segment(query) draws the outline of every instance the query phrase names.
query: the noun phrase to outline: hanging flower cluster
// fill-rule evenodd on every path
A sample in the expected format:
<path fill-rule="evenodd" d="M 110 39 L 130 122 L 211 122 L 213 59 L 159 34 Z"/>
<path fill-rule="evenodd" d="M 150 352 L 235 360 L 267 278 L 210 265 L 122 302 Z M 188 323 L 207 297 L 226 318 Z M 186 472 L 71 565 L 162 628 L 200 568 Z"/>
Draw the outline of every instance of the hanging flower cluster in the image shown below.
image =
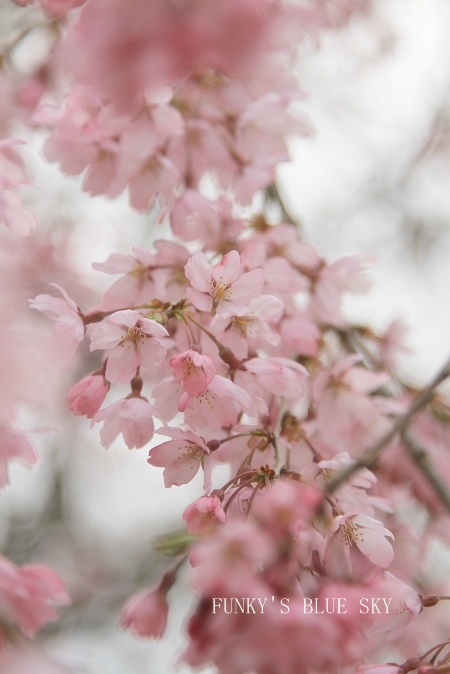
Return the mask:
<path fill-rule="evenodd" d="M 277 164 L 287 158 L 287 135 L 307 131 L 292 109 L 300 90 L 289 70 L 299 44 L 327 28 L 339 26 L 367 2 L 335 0 L 292 3 L 275 0 L 91 0 L 39 2 L 53 29 L 53 41 L 46 65 L 9 93 L 9 115 L 17 108 L 34 123 L 49 128 L 44 151 L 68 175 L 83 175 L 83 189 L 112 198 L 127 190 L 131 205 L 142 212 L 151 209 L 171 224 L 173 238 L 157 240 L 151 249 L 136 246 L 93 265 L 97 271 L 117 276 L 96 307 L 84 308 L 60 284 L 34 298 L 29 305 L 55 322 L 44 351 L 58 372 L 67 371 L 83 343 L 93 366 L 67 393 L 67 405 L 74 415 L 87 417 L 106 449 L 120 436 L 130 450 L 148 447 L 147 470 L 161 470 L 166 488 L 187 484 L 200 472 L 204 491 L 182 514 L 186 530 L 172 552 L 177 559 L 156 587 L 139 589 L 122 610 L 122 625 L 145 637 L 162 637 L 169 613 L 167 595 L 182 564 L 190 564 L 190 583 L 199 600 L 188 622 L 188 644 L 180 660 L 196 668 L 213 663 L 222 674 L 295 674 L 358 666 L 360 673 L 383 668 L 382 674 L 447 671 L 446 640 L 425 653 L 398 665 L 367 665 L 387 640 L 405 655 L 420 614 L 438 603 L 442 595 L 424 592 L 417 582 L 423 559 L 401 543 L 418 535 L 400 515 L 405 505 L 421 502 L 427 516 L 421 546 L 436 523 L 448 523 L 449 500 L 442 481 L 450 483 L 450 459 L 441 446 L 449 442 L 449 410 L 433 391 L 449 373 L 447 366 L 419 396 L 395 379 L 392 364 L 402 347 L 400 326 L 395 322 L 383 335 L 348 323 L 342 306 L 346 296 L 368 291 L 367 258 L 358 254 L 329 263 L 300 236 L 296 225 L 273 218 L 253 200 L 261 189 L 270 197 Z M 8 636 L 11 624 L 28 636 L 56 617 L 51 603 L 67 604 L 66 592 L 55 573 L 41 567 L 16 567 L 4 557 L 0 564 L 0 635 Z M 26 234 L 35 223 L 10 191 L 25 181 L 14 140 L 0 141 L 0 216 L 8 227 Z M 20 460 L 30 465 L 38 459 L 33 446 L 14 426 L 10 409 L 0 427 L 0 487 L 7 482 L 8 461 Z M 61 70 L 72 82 L 62 105 L 38 103 L 42 94 L 57 91 Z M 229 480 L 218 485 L 216 467 L 229 466 Z M 434 463 L 421 461 L 422 443 Z M 448 529 L 441 525 L 438 535 L 448 543 Z"/>

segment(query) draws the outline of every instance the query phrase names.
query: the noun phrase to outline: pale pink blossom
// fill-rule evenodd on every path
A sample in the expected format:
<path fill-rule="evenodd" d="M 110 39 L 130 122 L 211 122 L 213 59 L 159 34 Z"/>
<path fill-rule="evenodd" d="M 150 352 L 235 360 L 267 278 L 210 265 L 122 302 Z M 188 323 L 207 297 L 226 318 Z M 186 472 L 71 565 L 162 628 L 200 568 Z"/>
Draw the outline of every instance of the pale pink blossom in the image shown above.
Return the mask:
<path fill-rule="evenodd" d="M 223 71 L 240 72 L 251 63 L 266 42 L 271 28 L 276 6 L 268 0 L 218 0 L 213 4 L 198 2 L 180 5 L 164 0 L 130 0 L 126 7 L 118 0 L 99 0 L 86 5 L 77 24 L 70 32 L 63 49 L 63 62 L 71 67 L 80 81 L 97 86 L 120 106 L 130 108 L 143 91 L 153 90 L 184 77 L 191 71 L 205 66 Z"/>
<path fill-rule="evenodd" d="M 394 556 L 394 551 L 391 544 L 386 538 L 394 538 L 393 534 L 384 527 L 383 523 L 368 516 L 360 513 L 353 513 L 349 512 L 344 515 L 340 515 L 334 518 L 332 525 L 332 532 L 327 541 L 326 560 L 326 567 L 330 574 L 340 577 L 350 577 L 355 564 L 359 564 L 359 557 L 354 554 L 357 550 L 374 565 L 384 568 L 388 567 Z"/>
<path fill-rule="evenodd" d="M 189 430 L 184 431 L 180 429 L 165 426 L 157 430 L 158 434 L 167 435 L 173 439 L 154 447 L 149 451 L 148 463 L 157 467 L 163 467 L 164 483 L 166 487 L 177 486 L 190 482 L 195 476 L 201 467 L 204 472 L 204 490 L 209 491 L 211 487 L 211 462 L 210 451 L 203 439 Z"/>
<path fill-rule="evenodd" d="M 84 338 L 84 325 L 81 313 L 77 305 L 68 295 L 64 289 L 55 284 L 50 284 L 61 293 L 62 298 L 58 298 L 45 294 L 38 295 L 35 299 L 30 301 L 30 306 L 56 321 L 56 325 L 46 344 L 49 359 L 54 363 L 57 371 L 62 372 L 68 367 L 74 356 L 79 344 Z"/>
<path fill-rule="evenodd" d="M 187 249 L 173 241 L 157 240 L 154 244 L 156 254 L 145 248 L 133 246 L 130 255 L 117 253 L 112 255 L 103 263 L 94 263 L 92 268 L 110 274 L 125 274 L 111 285 L 103 296 L 100 307 L 104 310 L 118 310 L 124 307 L 146 305 L 153 297 L 165 301 L 177 300 L 185 291 L 186 281 L 184 274 L 184 267 L 190 255 Z"/>
<path fill-rule="evenodd" d="M 76 674 L 75 670 L 70 666 L 53 657 L 37 644 L 24 639 L 22 640 L 15 639 L 13 648 L 0 649 L 0 666 L 2 674 L 26 674 L 30 672 L 34 674 Z"/>
<path fill-rule="evenodd" d="M 170 359 L 170 365 L 174 370 L 174 378 L 177 383 L 181 384 L 184 390 L 190 395 L 200 395 L 206 391 L 215 374 L 215 369 L 214 364 L 211 358 L 189 348 L 187 351 L 181 354 L 174 356 Z"/>
<path fill-rule="evenodd" d="M 210 312 L 214 308 L 219 316 L 226 317 L 233 315 L 237 307 L 244 305 L 259 295 L 263 286 L 263 278 L 262 271 L 258 269 L 242 274 L 239 253 L 234 250 L 224 256 L 221 262 L 214 266 L 209 263 L 203 253 L 199 252 L 194 254 L 187 263 L 185 269 L 186 276 L 191 283 L 192 287 L 187 289 L 188 299 L 198 310 Z"/>
<path fill-rule="evenodd" d="M 232 316 L 225 318 L 216 314 L 211 324 L 211 329 L 224 345 L 231 349 L 237 358 L 246 358 L 250 349 L 255 350 L 268 345 L 275 346 L 280 342 L 280 336 L 272 326 L 277 323 L 283 312 L 284 306 L 282 300 L 274 296 L 262 295 L 250 301 L 245 305 L 236 309 L 236 313 Z"/>
<path fill-rule="evenodd" d="M 254 376 L 258 385 L 264 388 L 267 392 L 282 396 L 290 400 L 297 400 L 301 398 L 305 395 L 308 375 L 306 368 L 299 364 L 289 359 L 268 357 L 269 358 L 254 358 L 245 362 L 245 366 L 248 372 Z M 236 373 L 240 380 L 245 376 L 245 372 Z"/>
<path fill-rule="evenodd" d="M 284 318 L 280 325 L 280 333 L 282 340 L 282 344 L 289 355 L 295 353 L 302 356 L 315 357 L 319 354 L 320 348 L 321 333 L 319 328 L 309 317 L 306 313 L 299 312 L 294 316 Z"/>
<path fill-rule="evenodd" d="M 21 235 L 29 235 L 37 225 L 37 221 L 32 211 L 24 206 L 18 196 L 14 193 L 5 191 L 0 191 L 0 220 L 5 226 Z"/>
<path fill-rule="evenodd" d="M 122 611 L 121 620 L 121 625 L 126 628 L 130 629 L 139 636 L 157 638 L 162 638 L 166 629 L 169 609 L 165 592 L 159 588 L 155 590 L 142 591 L 132 596 L 128 601 Z"/>
<path fill-rule="evenodd" d="M 197 533 L 208 534 L 213 532 L 218 522 L 224 523 L 227 519 L 221 503 L 217 496 L 202 496 L 195 501 L 186 508 L 183 513 L 183 519 L 186 523 L 187 530 L 191 533 Z"/>
<path fill-rule="evenodd" d="M 313 293 L 309 307 L 311 314 L 317 322 L 338 327 L 345 327 L 346 321 L 343 316 L 341 308 L 343 294 L 349 292 L 353 294 L 365 294 L 371 285 L 364 271 L 371 260 L 368 255 L 361 254 L 341 258 L 332 264 L 323 266 L 313 288 Z"/>
<path fill-rule="evenodd" d="M 248 413 L 252 413 L 252 402 L 248 394 L 241 388 L 225 377 L 215 375 L 211 381 L 206 391 L 196 396 L 189 395 L 186 391 L 182 393 L 178 403 L 178 410 L 184 413 L 185 420 L 193 430 L 197 430 L 209 427 L 215 431 L 223 427 L 229 427 L 236 423 L 239 415 L 244 411 Z"/>
<path fill-rule="evenodd" d="M 393 511 L 389 501 L 379 496 L 373 496 L 366 493 L 377 483 L 377 479 L 374 473 L 366 468 L 363 467 L 354 473 L 335 491 L 333 499 L 345 512 L 354 511 L 374 517 L 374 507 L 389 512 Z M 346 451 L 335 455 L 332 459 L 319 461 L 317 466 L 320 470 L 321 474 L 316 477 L 317 481 L 331 479 L 337 472 L 354 462 Z"/>
<path fill-rule="evenodd" d="M 372 428 L 376 431 L 376 425 L 383 422 L 383 418 L 377 406 L 375 396 L 370 395 L 384 384 L 388 378 L 385 372 L 374 372 L 357 365 L 359 358 L 355 356 L 346 356 L 334 366 L 319 373 L 312 381 L 312 394 L 316 409 L 318 427 L 324 439 L 328 442 L 332 443 L 336 450 L 347 451 L 351 454 L 368 444 L 369 433 Z"/>
<path fill-rule="evenodd" d="M 129 449 L 140 448 L 147 444 L 154 435 L 153 407 L 144 397 L 130 397 L 119 400 L 105 408 L 102 409 L 93 416 L 91 425 L 104 421 L 103 426 L 100 432 L 101 445 L 108 449 L 118 435 L 122 434 L 125 443 Z"/>
<path fill-rule="evenodd" d="M 373 587 L 372 591 L 374 595 L 387 597 L 391 598 L 390 609 L 388 614 L 377 615 L 371 630 L 374 634 L 383 634 L 388 641 L 395 641 L 402 633 L 409 623 L 419 615 L 423 609 L 422 600 L 418 593 L 412 588 L 389 572 L 385 571 L 382 581 L 374 580 Z"/>
<path fill-rule="evenodd" d="M 99 410 L 105 399 L 110 387 L 103 374 L 95 373 L 85 377 L 71 388 L 67 396 L 68 406 L 74 415 L 79 416 L 85 415 L 88 418 L 92 418 Z"/>
<path fill-rule="evenodd" d="M 126 383 L 134 377 L 138 368 L 151 369 L 161 364 L 167 351 L 158 340 L 168 335 L 167 330 L 157 322 L 146 318 L 139 311 L 129 310 L 122 310 L 114 313 L 98 324 L 94 324 L 90 331 L 91 342 L 90 347 L 91 352 L 98 349 L 106 350 L 108 358 L 106 368 L 106 377 L 110 382 Z"/>
<path fill-rule="evenodd" d="M 57 619 L 57 612 L 53 604 L 65 605 L 70 603 L 63 581 L 52 569 L 43 566 L 29 565 L 18 567 L 4 557 L 0 556 L 0 622 L 8 625 L 17 624 L 25 636 L 32 636 L 44 625 Z"/>
<path fill-rule="evenodd" d="M 207 238 L 209 231 L 220 229 L 220 216 L 214 208 L 212 203 L 203 196 L 196 190 L 187 189 L 183 194 L 176 202 L 170 214 L 170 219 L 173 232 L 186 241 L 193 241 L 200 238 L 203 242 Z"/>
<path fill-rule="evenodd" d="M 38 461 L 38 455 L 30 439 L 24 434 L 15 430 L 9 426 L 0 425 L 0 489 L 9 483 L 8 474 L 8 464 L 12 461 L 17 461 L 29 467 L 33 466 Z"/>

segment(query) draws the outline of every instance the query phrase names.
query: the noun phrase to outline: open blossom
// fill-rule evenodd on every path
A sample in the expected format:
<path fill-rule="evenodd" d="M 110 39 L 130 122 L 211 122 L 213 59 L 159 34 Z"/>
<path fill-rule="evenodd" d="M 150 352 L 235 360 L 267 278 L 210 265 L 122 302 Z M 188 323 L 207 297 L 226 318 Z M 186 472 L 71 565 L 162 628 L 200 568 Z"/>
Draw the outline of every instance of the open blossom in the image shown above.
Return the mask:
<path fill-rule="evenodd" d="M 204 471 L 204 491 L 209 491 L 211 487 L 211 462 L 210 451 L 203 439 L 188 430 L 184 431 L 176 428 L 164 427 L 158 430 L 158 434 L 167 435 L 173 439 L 152 448 L 149 453 L 148 464 L 159 467 L 164 467 L 164 483 L 166 487 L 177 486 L 188 483 L 194 478 L 201 466 Z"/>
<path fill-rule="evenodd" d="M 191 533 L 211 533 L 219 522 L 226 522 L 226 516 L 221 503 L 217 496 L 202 496 L 187 507 L 183 513 L 183 519 L 186 523 L 187 530 Z"/>
<path fill-rule="evenodd" d="M 125 443 L 129 449 L 140 448 L 147 444 L 153 436 L 154 432 L 153 412 L 153 408 L 146 398 L 133 396 L 115 402 L 95 414 L 90 425 L 104 421 L 104 423 L 100 433 L 101 445 L 108 449 L 118 435 L 122 434 Z"/>
<path fill-rule="evenodd" d="M 133 246 L 130 254 L 113 254 L 104 263 L 94 263 L 92 268 L 110 274 L 124 274 L 110 286 L 102 298 L 101 309 L 108 311 L 128 306 L 140 306 L 145 304 L 149 297 L 155 297 L 163 301 L 170 301 L 178 299 L 184 292 L 186 284 L 184 273 L 184 267 L 190 255 L 188 250 L 175 242 L 162 240 L 156 240 L 154 244 L 155 252 L 137 246 Z"/>
<path fill-rule="evenodd" d="M 8 482 L 8 463 L 11 461 L 17 461 L 28 466 L 34 465 L 38 459 L 37 453 L 31 441 L 23 434 L 7 426 L 0 425 L 0 488 L 4 487 Z"/>
<path fill-rule="evenodd" d="M 252 410 L 252 402 L 248 394 L 241 388 L 225 377 L 215 375 L 208 386 L 208 389 L 201 394 L 193 396 L 183 391 L 178 403 L 178 410 L 184 413 L 186 423 L 195 430 L 209 427 L 215 431 L 223 427 L 229 427 L 236 423 L 239 415 L 244 411 L 250 414 Z"/>
<path fill-rule="evenodd" d="M 56 321 L 54 329 L 47 341 L 47 350 L 48 356 L 52 361 L 59 372 L 64 371 L 68 367 L 74 356 L 79 344 L 84 338 L 84 325 L 82 317 L 77 305 L 68 295 L 64 289 L 55 284 L 50 284 L 61 293 L 62 298 L 57 298 L 47 294 L 40 294 L 34 300 L 30 301 L 30 306 Z"/>
<path fill-rule="evenodd" d="M 326 567 L 329 572 L 339 577 L 350 577 L 355 563 L 358 564 L 358 556 L 353 553 L 357 550 L 373 564 L 384 568 L 388 567 L 394 556 L 393 548 L 387 538 L 394 538 L 393 534 L 385 528 L 382 522 L 366 515 L 349 512 L 344 515 L 340 515 L 334 518 L 332 527 L 333 531 L 327 543 L 326 560 Z"/>
<path fill-rule="evenodd" d="M 108 351 L 108 359 L 106 367 L 106 378 L 111 382 L 126 383 L 134 377 L 138 367 L 150 369 L 161 364 L 165 356 L 166 350 L 157 339 L 168 335 L 167 330 L 155 321 L 147 319 L 137 311 L 131 310 L 117 311 L 100 323 L 93 326 L 90 333 L 91 339 L 90 350 L 104 349 Z"/>
<path fill-rule="evenodd" d="M 138 635 L 145 637 L 162 638 L 166 629 L 169 609 L 165 591 L 159 588 L 155 590 L 144 591 L 132 596 L 123 609 L 121 619 L 121 625 L 126 628 L 130 629 Z"/>
<path fill-rule="evenodd" d="M 232 316 L 236 309 L 245 304 L 259 295 L 262 289 L 264 281 L 261 269 L 255 269 L 242 275 L 240 257 L 238 251 L 232 250 L 217 265 L 213 266 L 208 262 L 204 253 L 199 252 L 194 254 L 186 264 L 185 273 L 193 288 L 187 288 L 188 299 L 198 310 L 210 312 L 214 307 L 218 315 L 225 317 Z"/>
<path fill-rule="evenodd" d="M 388 614 L 377 616 L 376 623 L 372 626 L 371 631 L 375 634 L 383 633 L 388 641 L 393 641 L 397 639 L 410 622 L 422 612 L 423 607 L 421 598 L 415 590 L 389 572 L 385 571 L 382 582 L 374 582 L 374 590 L 377 596 L 383 596 L 391 598 L 390 610 Z"/>
<path fill-rule="evenodd" d="M 237 358 L 247 358 L 250 349 L 255 350 L 267 345 L 274 346 L 280 342 L 280 336 L 277 331 L 272 328 L 271 324 L 277 323 L 282 315 L 284 306 L 282 300 L 276 297 L 268 295 L 261 295 L 241 307 L 237 307 L 235 315 L 225 318 L 216 314 L 211 324 L 211 328 L 215 335 L 220 338 L 221 343 L 231 349 Z"/>
<path fill-rule="evenodd" d="M 176 382 L 182 385 L 184 390 L 190 395 L 198 395 L 204 393 L 207 389 L 215 374 L 214 364 L 212 360 L 209 356 L 205 356 L 189 348 L 187 351 L 170 359 L 170 364 L 174 369 L 174 377 Z"/>
<path fill-rule="evenodd" d="M 0 624 L 17 624 L 25 636 L 32 636 L 44 625 L 57 619 L 57 612 L 53 604 L 65 605 L 70 603 L 65 587 L 60 577 L 51 569 L 43 566 L 29 565 L 18 567 L 4 557 L 0 555 Z"/>

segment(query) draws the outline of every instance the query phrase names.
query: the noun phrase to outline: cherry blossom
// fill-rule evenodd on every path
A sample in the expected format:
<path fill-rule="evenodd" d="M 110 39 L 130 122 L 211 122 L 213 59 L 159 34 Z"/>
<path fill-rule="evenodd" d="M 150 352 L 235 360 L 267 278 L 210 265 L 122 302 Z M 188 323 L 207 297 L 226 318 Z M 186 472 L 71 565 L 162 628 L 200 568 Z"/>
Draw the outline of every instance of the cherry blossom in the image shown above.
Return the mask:
<path fill-rule="evenodd" d="M 101 443 L 105 448 L 109 448 L 118 435 L 122 434 L 125 443 L 129 449 L 140 448 L 146 445 L 151 439 L 154 433 L 153 408 L 146 398 L 133 396 L 119 400 L 100 410 L 92 417 L 92 425 L 104 421 L 103 426 L 100 432 Z"/>
<path fill-rule="evenodd" d="M 30 301 L 30 306 L 56 321 L 55 327 L 46 344 L 46 349 L 58 372 L 64 371 L 70 364 L 80 343 L 83 339 L 85 330 L 83 320 L 79 309 L 75 302 L 69 297 L 65 290 L 56 284 L 52 284 L 61 294 L 63 298 L 57 298 L 47 294 L 38 295 L 34 300 Z"/>
<path fill-rule="evenodd" d="M 148 463 L 158 467 L 164 467 L 164 483 L 166 487 L 185 484 L 189 482 L 194 478 L 201 466 L 204 471 L 204 491 L 209 491 L 211 487 L 211 469 L 210 450 L 202 438 L 196 435 L 190 430 L 185 431 L 175 428 L 164 427 L 157 430 L 158 434 L 168 435 L 173 439 L 152 448 L 149 453 Z"/>
<path fill-rule="evenodd" d="M 101 349 L 108 351 L 105 376 L 110 382 L 125 383 L 131 380 L 139 367 L 150 369 L 160 365 L 166 353 L 165 349 L 158 339 L 168 335 L 167 330 L 155 321 L 147 319 L 137 311 L 126 310 L 113 313 L 101 323 L 92 326 L 90 333 L 91 342 L 90 351 Z"/>
<path fill-rule="evenodd" d="M 207 260 L 203 253 L 195 253 L 188 262 L 185 268 L 186 277 L 191 281 L 192 288 L 187 289 L 188 300 L 198 309 L 202 311 L 210 311 L 214 308 L 219 316 L 226 317 L 232 315 L 235 308 L 245 304 L 259 295 L 263 286 L 263 278 L 261 270 L 255 269 L 242 275 L 239 252 L 232 251 L 223 257 L 222 261 L 213 267 Z"/>
<path fill-rule="evenodd" d="M 183 353 L 175 356 L 170 359 L 170 364 L 174 369 L 174 375 L 175 381 L 183 386 L 184 391 L 193 396 L 200 395 L 206 391 L 215 374 L 215 370 L 213 362 L 209 356 L 205 356 L 191 349 Z"/>
<path fill-rule="evenodd" d="M 0 489 L 9 483 L 8 474 L 8 465 L 10 461 L 18 461 L 27 466 L 32 466 L 38 461 L 38 455 L 30 439 L 24 434 L 4 425 L 0 425 Z"/>
<path fill-rule="evenodd" d="M 44 624 L 56 620 L 58 616 L 53 604 L 66 605 L 70 603 L 65 587 L 60 577 L 53 571 L 47 567 L 35 565 L 29 565 L 18 567 L 4 557 L 0 555 L 0 611 L 3 623 L 9 624 L 17 624 L 23 633 L 28 636 L 34 635 Z"/>
<path fill-rule="evenodd" d="M 159 588 L 155 591 L 142 591 L 130 598 L 122 612 L 121 621 L 122 626 L 130 629 L 139 636 L 158 638 L 162 637 L 166 629 L 169 607 L 164 593 Z"/>
<path fill-rule="evenodd" d="M 387 538 L 393 538 L 393 534 L 384 527 L 383 523 L 363 514 L 349 512 L 344 515 L 337 516 L 333 522 L 333 532 L 327 544 L 327 558 L 326 565 L 328 569 L 339 577 L 340 573 L 350 576 L 353 569 L 352 558 L 354 558 L 353 551 L 356 549 L 364 555 L 372 563 L 383 568 L 387 568 L 393 559 L 394 553 L 393 549 Z M 359 560 L 355 559 L 355 564 Z"/>
<path fill-rule="evenodd" d="M 219 499 L 217 496 L 202 496 L 193 503 L 188 506 L 183 513 L 183 519 L 186 523 L 187 530 L 192 533 L 211 533 L 214 529 L 217 523 L 226 521 L 226 517 Z"/>
<path fill-rule="evenodd" d="M 60 408 L 102 426 L 82 454 L 88 456 L 93 442 L 109 448 L 120 435 L 128 449 L 147 447 L 143 470 L 169 487 L 191 484 L 193 502 L 186 504 L 175 532 L 157 539 L 168 567 L 158 585 L 135 587 L 142 572 L 155 571 L 145 531 L 142 570 L 127 557 L 123 570 L 92 569 L 106 591 L 114 579 L 113 599 L 129 583 L 120 623 L 140 637 L 163 637 L 168 619 L 167 593 L 182 571 L 195 596 L 186 616 L 186 642 L 180 665 L 213 667 L 221 674 L 326 674 L 334 671 L 391 674 L 448 670 L 450 644 L 442 630 L 449 583 L 430 574 L 434 548 L 448 544 L 450 408 L 444 391 L 434 389 L 449 376 L 448 365 L 421 394 L 396 371 L 396 358 L 404 347 L 404 330 L 397 320 L 379 332 L 371 324 L 352 325 L 345 299 L 368 291 L 370 258 L 362 253 L 328 261 L 291 222 L 275 183 L 279 164 L 288 159 L 288 136 L 311 132 L 300 115 L 302 60 L 326 31 L 343 26 L 355 12 L 370 10 L 370 0 L 131 0 L 39 0 L 37 8 L 15 9 L 20 28 L 2 45 L 0 79 L 0 242 L 1 313 L 0 488 L 16 480 L 11 463 L 36 464 L 37 454 L 23 427 L 46 433 L 40 418 L 49 407 L 64 431 L 68 426 Z M 104 292 L 104 280 L 84 273 L 78 240 L 77 209 L 70 208 L 70 222 L 55 229 L 44 212 L 42 227 L 15 190 L 29 184 L 27 159 L 15 134 L 19 127 L 31 141 L 45 133 L 42 152 L 57 173 L 80 177 L 80 187 L 92 197 L 122 198 L 141 213 L 140 223 L 122 237 L 108 215 L 107 260 L 91 264 L 94 270 L 114 277 Z M 33 564 L 20 567 L 0 556 L 0 647 L 16 654 L 19 666 L 45 670 L 24 641 L 57 616 L 53 605 L 69 603 L 63 582 L 51 569 Z M 51 278 L 58 295 L 38 294 L 29 306 L 56 322 L 42 354 L 35 356 L 35 336 L 50 329 L 22 305 Z M 22 555 L 13 516 L 2 541 L 10 555 Z M 53 382 L 43 374 L 47 360 L 61 373 L 68 368 L 77 352 L 76 374 Z M 95 598 L 95 584 L 83 581 L 76 595 L 77 613 Z M 44 51 L 29 68 L 22 68 L 22 40 Z M 360 600 L 375 601 L 389 598 L 390 611 L 359 613 Z M 405 659 L 403 665 L 366 663 L 386 661 L 385 640 Z M 251 598 L 263 611 L 233 611 L 230 602 Z M 54 554 L 45 536 L 25 554 Z M 66 467 L 56 445 L 52 454 L 63 485 Z M 429 620 L 415 620 L 426 609 Z M 15 0 L 23 8 L 33 0 Z"/>

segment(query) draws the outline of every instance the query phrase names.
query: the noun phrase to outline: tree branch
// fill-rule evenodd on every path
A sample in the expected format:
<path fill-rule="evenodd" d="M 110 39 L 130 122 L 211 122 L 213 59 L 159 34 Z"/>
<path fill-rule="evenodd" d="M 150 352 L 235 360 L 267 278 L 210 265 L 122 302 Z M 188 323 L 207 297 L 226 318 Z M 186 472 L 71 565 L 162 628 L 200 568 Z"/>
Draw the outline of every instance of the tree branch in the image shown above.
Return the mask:
<path fill-rule="evenodd" d="M 403 415 L 397 418 L 389 431 L 371 447 L 362 454 L 360 458 L 353 463 L 347 466 L 338 472 L 328 481 L 325 491 L 326 495 L 331 494 L 353 474 L 362 468 L 373 468 L 382 452 L 398 434 L 404 433 L 415 415 L 426 406 L 433 396 L 436 388 L 447 378 L 450 376 L 450 358 L 443 366 L 427 387 L 422 390 L 415 398 L 408 411 Z"/>
<path fill-rule="evenodd" d="M 450 492 L 448 487 L 440 478 L 426 450 L 419 445 L 409 433 L 405 430 L 401 435 L 405 448 L 411 458 L 423 474 L 449 512 L 450 512 Z"/>

